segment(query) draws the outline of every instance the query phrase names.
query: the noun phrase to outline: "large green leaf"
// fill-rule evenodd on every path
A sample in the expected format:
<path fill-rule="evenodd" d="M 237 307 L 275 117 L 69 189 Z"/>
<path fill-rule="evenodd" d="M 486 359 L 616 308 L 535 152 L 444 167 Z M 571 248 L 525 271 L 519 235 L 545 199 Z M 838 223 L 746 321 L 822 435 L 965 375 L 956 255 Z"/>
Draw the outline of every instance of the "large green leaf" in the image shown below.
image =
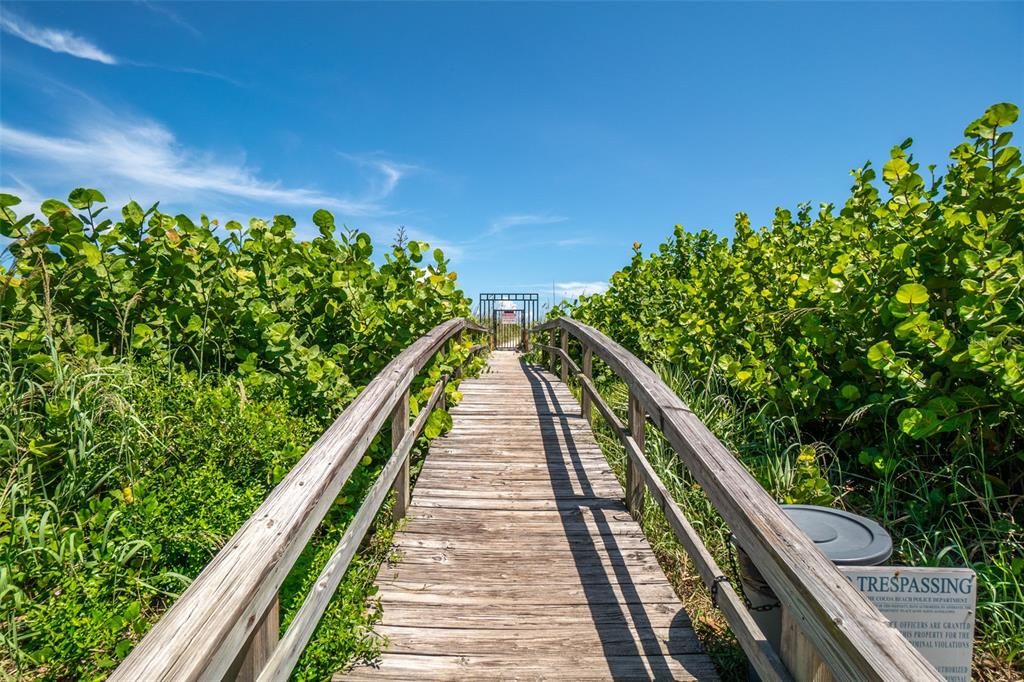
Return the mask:
<path fill-rule="evenodd" d="M 424 435 L 429 439 L 434 439 L 452 427 L 452 417 L 445 411 L 440 409 L 436 409 L 427 417 L 427 422 L 424 428 Z"/>
<path fill-rule="evenodd" d="M 896 299 L 901 303 L 909 305 L 918 305 L 928 302 L 929 296 L 927 288 L 917 283 L 903 284 L 897 291 L 896 295 Z"/>

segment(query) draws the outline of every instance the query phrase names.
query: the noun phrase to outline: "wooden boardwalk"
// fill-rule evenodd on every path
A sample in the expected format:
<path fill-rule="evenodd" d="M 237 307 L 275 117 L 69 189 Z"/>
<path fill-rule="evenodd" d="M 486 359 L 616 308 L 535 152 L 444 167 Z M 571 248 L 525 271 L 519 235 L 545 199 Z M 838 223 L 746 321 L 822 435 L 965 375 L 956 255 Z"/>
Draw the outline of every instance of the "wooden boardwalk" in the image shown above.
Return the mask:
<path fill-rule="evenodd" d="M 377 580 L 384 618 L 376 630 L 389 644 L 376 666 L 361 666 L 335 679 L 716 679 L 713 664 L 702 651 L 686 615 L 639 527 L 624 508 L 622 491 L 568 387 L 540 368 L 523 366 L 513 352 L 494 352 L 482 377 L 461 382 L 464 399 L 452 412 L 455 424 L 448 436 L 434 441 L 415 486 L 406 526 L 394 538 L 401 560 L 381 568 Z"/>

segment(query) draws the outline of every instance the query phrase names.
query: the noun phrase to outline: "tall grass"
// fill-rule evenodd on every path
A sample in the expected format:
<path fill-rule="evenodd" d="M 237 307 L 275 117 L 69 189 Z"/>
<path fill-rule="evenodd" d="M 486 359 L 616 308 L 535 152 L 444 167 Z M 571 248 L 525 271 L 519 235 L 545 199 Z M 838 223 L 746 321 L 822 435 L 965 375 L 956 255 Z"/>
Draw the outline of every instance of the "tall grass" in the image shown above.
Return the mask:
<path fill-rule="evenodd" d="M 125 362 L 99 362 L 68 355 L 52 356 L 53 376 L 40 377 L 14 365 L 5 349 L 0 352 L 0 509 L 0 679 L 94 679 L 104 677 L 123 658 L 309 446 L 324 426 L 317 418 L 296 416 L 279 382 L 266 378 L 244 384 L 233 378 L 138 366 Z M 378 614 L 368 601 L 377 567 L 389 550 L 390 527 L 386 521 L 347 573 L 294 675 L 299 679 L 322 679 L 352 660 L 372 658 L 381 646 L 370 630 Z M 328 558 L 376 470 L 363 466 L 338 499 L 353 502 L 334 506 L 280 592 L 283 622 L 288 622 Z"/>

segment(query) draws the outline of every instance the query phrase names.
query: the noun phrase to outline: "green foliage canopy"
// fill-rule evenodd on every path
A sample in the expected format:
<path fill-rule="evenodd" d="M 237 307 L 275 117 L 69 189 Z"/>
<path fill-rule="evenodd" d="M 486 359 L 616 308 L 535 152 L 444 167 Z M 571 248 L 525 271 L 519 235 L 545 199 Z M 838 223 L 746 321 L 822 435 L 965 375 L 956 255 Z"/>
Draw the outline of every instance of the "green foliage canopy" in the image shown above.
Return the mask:
<path fill-rule="evenodd" d="M 40 216 L 17 216 L 18 197 L 0 194 L 0 234 L 12 240 L 8 247 L 14 261 L 0 282 L 0 340 L 10 343 L 16 358 L 41 379 L 53 376 L 52 359 L 44 347 L 51 337 L 60 351 L 72 349 L 87 356 L 114 358 L 130 356 L 168 365 L 250 374 L 267 371 L 285 378 L 294 397 L 319 410 L 347 403 L 375 372 L 407 345 L 441 321 L 469 313 L 469 305 L 440 249 L 427 258 L 427 244 L 413 240 L 395 246 L 377 266 L 369 234 L 353 231 L 336 232 L 333 215 L 321 209 L 312 216 L 320 234 L 309 242 L 295 239 L 295 220 L 282 214 L 269 222 L 254 218 L 246 228 L 232 220 L 221 229 L 204 215 L 197 225 L 187 216 L 160 213 L 157 204 L 145 211 L 133 201 L 122 209 L 121 220 L 105 219 L 104 195 L 93 189 L 75 189 L 64 203 L 52 199 L 43 203 Z"/>
<path fill-rule="evenodd" d="M 911 139 L 895 147 L 881 172 L 885 195 L 876 186 L 877 174 L 870 164 L 854 171 L 852 193 L 840 210 L 826 203 L 815 215 L 805 204 L 795 214 L 779 208 L 770 227 L 754 230 L 745 214 L 738 214 L 732 241 L 705 230 L 693 234 L 680 228 L 648 258 L 636 246 L 631 263 L 612 276 L 609 291 L 567 305 L 563 311 L 601 329 L 649 361 L 678 363 L 697 376 L 714 367 L 722 371 L 738 394 L 756 405 L 774 404 L 781 414 L 796 415 L 805 431 L 859 454 L 865 463 L 883 468 L 888 454 L 873 447 L 880 429 L 895 428 L 910 440 L 931 443 L 930 452 L 979 446 L 990 456 L 989 476 L 1002 491 L 1020 486 L 1024 390 L 1024 172 L 1019 149 L 1010 145 L 1019 108 L 999 103 L 967 127 L 944 176 L 937 176 L 933 165 L 923 172 L 910 152 Z"/>

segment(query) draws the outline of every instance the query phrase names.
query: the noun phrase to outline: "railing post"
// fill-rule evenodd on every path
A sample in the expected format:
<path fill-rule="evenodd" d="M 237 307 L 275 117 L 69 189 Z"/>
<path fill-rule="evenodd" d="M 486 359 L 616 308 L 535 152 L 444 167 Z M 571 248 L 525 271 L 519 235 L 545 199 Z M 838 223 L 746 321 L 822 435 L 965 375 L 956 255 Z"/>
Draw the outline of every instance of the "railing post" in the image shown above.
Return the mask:
<path fill-rule="evenodd" d="M 224 679 L 232 679 L 236 682 L 255 682 L 272 655 L 279 641 L 279 599 L 276 595 L 232 665 Z"/>
<path fill-rule="evenodd" d="M 554 350 L 549 350 L 548 353 L 549 365 L 549 369 L 552 374 L 555 372 L 555 354 Z M 557 334 L 557 330 L 552 329 L 550 335 L 550 341 L 549 345 L 553 348 L 555 345 L 555 341 Z"/>
<path fill-rule="evenodd" d="M 643 508 L 643 502 L 644 482 L 639 465 L 630 455 L 627 448 L 626 477 L 626 487 L 625 491 L 627 507 L 634 518 L 639 518 Z M 628 401 L 628 427 L 631 435 L 642 453 L 645 447 L 645 411 L 631 389 Z"/>
<path fill-rule="evenodd" d="M 393 520 L 398 521 L 404 518 L 410 501 L 410 458 L 406 458 L 395 480 L 393 487 L 396 494 L 396 498 L 393 510 Z M 392 432 L 391 446 L 392 452 L 398 447 L 409 426 L 409 393 L 408 388 L 402 395 L 392 414 L 391 434 Z"/>
<path fill-rule="evenodd" d="M 560 378 L 563 383 L 567 383 L 568 379 L 568 332 L 562 329 L 561 334 L 560 345 L 563 355 L 560 364 Z"/>
<path fill-rule="evenodd" d="M 581 403 L 581 415 L 588 423 L 592 424 L 592 403 L 589 391 L 584 387 L 581 391 L 582 396 Z M 593 352 L 589 345 L 583 342 L 582 374 L 588 378 L 592 378 L 592 364 Z"/>
<path fill-rule="evenodd" d="M 830 670 L 818 654 L 812 642 L 805 636 L 800 627 L 786 608 L 782 606 L 781 621 L 781 636 L 780 657 L 793 676 L 795 682 L 834 682 L 835 678 Z"/>
<path fill-rule="evenodd" d="M 461 330 L 455 334 L 453 338 L 453 343 L 456 345 L 461 345 L 463 332 Z M 462 363 L 461 362 L 457 368 L 454 371 L 455 378 L 461 378 L 462 374 Z M 449 343 L 449 348 L 451 345 Z"/>

